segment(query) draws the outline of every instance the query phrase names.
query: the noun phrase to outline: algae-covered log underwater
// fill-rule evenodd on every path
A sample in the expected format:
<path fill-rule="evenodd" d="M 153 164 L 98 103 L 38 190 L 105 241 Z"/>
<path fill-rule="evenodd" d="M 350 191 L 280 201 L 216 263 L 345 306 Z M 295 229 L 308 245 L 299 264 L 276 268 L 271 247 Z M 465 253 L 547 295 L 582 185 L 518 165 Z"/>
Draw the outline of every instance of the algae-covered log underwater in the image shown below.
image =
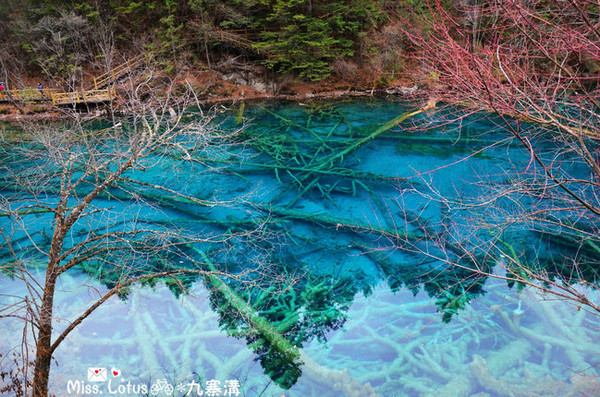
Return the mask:
<path fill-rule="evenodd" d="M 482 113 L 472 114 L 441 104 L 434 109 L 378 98 L 297 103 L 233 104 L 206 124 L 206 114 L 193 109 L 169 128 L 210 130 L 200 140 L 184 134 L 155 150 L 95 197 L 87 213 L 67 234 L 65 261 L 76 264 L 58 278 L 53 327 L 57 335 L 108 290 L 119 289 L 71 331 L 54 352 L 49 391 L 54 395 L 115 394 L 121 395 L 368 396 L 505 396 L 559 396 L 589 394 L 597 390 L 599 313 L 595 311 L 600 251 L 597 217 L 565 195 L 565 188 L 591 203 L 598 199 L 588 180 L 590 165 L 549 134 L 540 134 L 535 126 Z M 101 171 L 88 171 L 114 153 L 134 147 L 135 121 L 122 119 L 116 127 L 108 121 L 88 123 L 80 136 L 53 143 L 70 146 L 73 159 L 36 155 L 47 141 L 24 140 L 16 152 L 14 140 L 0 142 L 0 284 L 2 373 L 8 373 L 14 359 L 33 348 L 27 302 L 35 299 L 44 280 L 54 221 L 53 205 L 61 202 L 61 186 L 68 182 L 63 171 L 52 164 L 68 163 L 70 176 L 88 175 L 72 188 L 73 196 L 62 203 L 69 212 L 97 186 L 97 180 L 123 164 L 116 161 Z M 511 132 L 513 122 L 530 138 L 528 148 Z M 544 164 L 563 180 L 552 181 Z M 162 129 L 149 130 L 159 138 Z"/>

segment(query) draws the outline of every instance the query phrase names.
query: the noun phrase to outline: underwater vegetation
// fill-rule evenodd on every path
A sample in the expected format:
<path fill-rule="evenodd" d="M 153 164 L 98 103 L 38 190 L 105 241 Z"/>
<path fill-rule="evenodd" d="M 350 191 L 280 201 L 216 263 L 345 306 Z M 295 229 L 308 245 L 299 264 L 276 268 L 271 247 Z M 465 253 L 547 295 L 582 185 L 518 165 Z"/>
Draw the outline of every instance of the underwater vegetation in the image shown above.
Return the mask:
<path fill-rule="evenodd" d="M 71 244 L 97 229 L 146 228 L 164 233 L 161 241 L 148 241 L 150 235 L 140 235 L 139 244 L 126 256 L 119 252 L 81 262 L 64 286 L 72 290 L 85 274 L 108 288 L 146 273 L 192 268 L 214 273 L 177 275 L 142 282 L 141 288 L 127 288 L 86 326 L 73 333 L 60 357 L 67 362 L 72 355 L 87 356 L 57 369 L 56 390 L 97 356 L 140 368 L 135 375 L 146 380 L 162 371 L 172 371 L 172 383 L 196 373 L 201 379 L 240 379 L 247 396 L 266 390 L 273 395 L 344 395 L 348 396 L 443 395 L 574 395 L 597 388 L 593 341 L 598 328 L 597 319 L 556 302 L 540 302 L 518 278 L 492 282 L 486 274 L 525 270 L 523 281 L 535 272 L 572 285 L 596 285 L 600 245 L 593 220 L 561 218 L 531 225 L 501 223 L 514 202 L 527 207 L 532 197 L 500 198 L 496 206 L 476 212 L 450 205 L 511 181 L 505 169 L 518 169 L 529 160 L 498 125 L 477 114 L 459 126 L 440 128 L 414 106 L 378 100 L 321 103 L 248 106 L 224 114 L 219 127 L 238 131 L 211 144 L 185 153 L 162 152 L 148 160 L 149 170 L 135 174 L 146 181 L 164 180 L 171 189 L 188 193 L 194 200 L 164 194 L 147 186 L 113 186 L 98 198 L 97 208 L 111 208 L 112 218 L 92 217 L 71 236 Z M 50 213 L 31 213 L 27 233 L 15 231 L 10 242 L 32 267 L 41 265 L 31 238 L 40 246 L 49 244 Z M 0 195 L 27 198 L 28 191 L 4 176 L 0 180 Z M 0 246 L 2 271 L 11 274 L 10 251 Z M 13 220 L 0 212 L 0 227 L 8 227 Z M 56 193 L 52 186 L 44 187 L 50 201 Z M 0 151 L 3 161 L 12 161 L 10 153 Z M 123 329 L 111 329 L 110 323 L 122 323 Z M 68 319 L 67 306 L 58 311 Z M 181 238 L 202 235 L 203 239 Z"/>

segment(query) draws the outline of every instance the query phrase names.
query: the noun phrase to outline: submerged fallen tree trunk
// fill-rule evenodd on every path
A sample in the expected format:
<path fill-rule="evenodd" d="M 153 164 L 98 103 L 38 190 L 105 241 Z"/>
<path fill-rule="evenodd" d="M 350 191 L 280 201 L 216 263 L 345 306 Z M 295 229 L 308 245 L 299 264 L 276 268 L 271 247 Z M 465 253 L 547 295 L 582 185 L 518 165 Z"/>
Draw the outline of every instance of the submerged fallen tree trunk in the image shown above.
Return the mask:
<path fill-rule="evenodd" d="M 293 345 L 278 331 L 276 327 L 272 324 L 264 317 L 260 315 L 256 309 L 250 303 L 241 297 L 228 285 L 216 275 L 217 271 L 215 267 L 206 254 L 202 251 L 192 246 L 189 247 L 199 255 L 212 273 L 209 273 L 204 276 L 206 281 L 227 301 L 227 303 L 243 317 L 251 328 L 267 340 L 274 349 L 292 366 L 298 368 L 302 363 L 299 348 Z"/>
<path fill-rule="evenodd" d="M 358 140 L 340 152 L 334 154 L 323 159 L 317 167 L 317 170 L 321 169 L 326 166 L 331 166 L 333 162 L 341 158 L 342 160 L 345 156 L 354 151 L 366 143 L 376 138 L 402 122 L 431 108 L 427 106 L 412 112 L 406 112 L 382 125 L 370 134 Z"/>
<path fill-rule="evenodd" d="M 254 167 L 257 169 L 247 168 L 249 169 L 237 168 L 234 171 L 238 173 L 255 172 L 262 168 L 281 170 L 286 170 L 305 173 L 316 173 L 325 175 L 336 176 L 353 179 L 357 179 L 381 181 L 395 181 L 403 178 L 381 175 L 366 171 L 358 171 L 342 167 L 336 167 L 329 169 L 318 169 L 308 166 L 297 166 L 274 164 L 247 162 L 243 161 L 239 162 L 206 158 L 193 158 L 192 160 L 199 163 L 207 162 L 224 164 L 234 166 L 243 166 Z"/>
<path fill-rule="evenodd" d="M 256 208 L 267 213 L 277 215 L 284 218 L 294 219 L 306 222 L 314 223 L 322 227 L 334 228 L 335 230 L 346 229 L 352 231 L 378 235 L 401 241 L 413 240 L 421 240 L 427 237 L 425 234 L 418 232 L 410 232 L 406 230 L 402 230 L 377 226 L 366 223 L 360 223 L 350 219 L 337 217 L 332 216 L 328 214 L 314 214 L 302 211 L 273 206 L 259 205 L 255 205 Z"/>
<path fill-rule="evenodd" d="M 0 209 L 0 217 L 4 216 L 8 217 L 23 216 L 33 214 L 54 213 L 54 209 L 48 208 L 42 208 L 36 207 L 38 208 L 32 208 L 12 210 L 6 210 Z M 73 209 L 75 207 L 68 207 L 67 210 Z"/>

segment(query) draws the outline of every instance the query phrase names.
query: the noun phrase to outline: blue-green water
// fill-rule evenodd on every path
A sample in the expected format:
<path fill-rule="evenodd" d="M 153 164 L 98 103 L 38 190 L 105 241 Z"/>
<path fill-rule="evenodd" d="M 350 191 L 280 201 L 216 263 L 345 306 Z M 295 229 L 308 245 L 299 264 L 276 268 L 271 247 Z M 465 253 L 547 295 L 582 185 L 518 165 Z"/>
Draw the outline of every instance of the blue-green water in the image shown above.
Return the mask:
<path fill-rule="evenodd" d="M 204 200 L 219 200 L 222 205 L 206 207 L 145 196 L 141 202 L 116 195 L 97 199 L 96 207 L 111 210 L 89 221 L 95 226 L 139 222 L 156 227 L 173 226 L 207 240 L 196 243 L 196 251 L 180 252 L 170 259 L 185 262 L 201 249 L 218 267 L 234 272 L 253 270 L 250 286 L 230 281 L 230 286 L 300 351 L 300 359 L 292 360 L 249 327 L 248 322 L 201 281 L 194 282 L 188 293 L 176 299 L 166 286 L 136 288 L 124 299 L 112 298 L 84 321 L 57 350 L 51 376 L 51 392 L 60 396 L 88 390 L 119 395 L 152 394 L 152 384 L 166 396 L 166 382 L 174 387 L 174 395 L 197 395 L 196 381 L 205 395 L 238 395 L 232 381 L 238 381 L 240 396 L 419 396 L 423 395 L 564 396 L 598 392 L 598 317 L 530 289 L 508 288 L 506 281 L 479 277 L 465 269 L 477 264 L 500 276 L 506 273 L 501 257 L 496 257 L 488 242 L 511 245 L 521 259 L 541 264 L 564 262 L 597 263 L 597 251 L 546 240 L 544 230 L 534 232 L 529 218 L 519 224 L 520 216 L 559 204 L 555 196 L 527 195 L 518 188 L 532 182 L 539 189 L 543 174 L 526 148 L 509 133 L 501 121 L 475 114 L 445 125 L 442 112 L 420 115 L 340 156 L 351 143 L 360 141 L 388 121 L 412 107 L 383 99 L 307 104 L 268 104 L 245 108 L 246 127 L 232 139 L 220 139 L 192 154 L 193 163 L 159 153 L 149 161 L 154 165 L 136 176 Z M 76 313 L 83 311 L 106 287 L 78 270 L 62 276 L 56 304 L 56 330 L 64 328 Z M 0 219 L 0 227 L 11 231 L 14 247 L 24 256 L 36 257 L 22 227 L 41 245 L 47 240 L 52 216 L 37 214 L 17 228 L 10 219 Z M 544 157 L 560 162 L 564 174 L 585 174 L 585 168 L 569 152 L 558 155 L 552 138 L 537 138 L 535 144 Z M 1 352 L 20 351 L 22 324 L 3 319 Z M 3 307 L 27 293 L 18 282 L 2 277 Z M 114 369 L 119 376 L 108 375 L 107 382 L 88 382 L 88 368 Z M 220 130 L 239 130 L 235 109 L 218 117 Z M 211 379 L 220 382 L 221 391 L 209 388 Z M 591 288 L 585 293 L 596 302 L 599 295 Z M 594 272 L 587 282 L 596 282 Z"/>

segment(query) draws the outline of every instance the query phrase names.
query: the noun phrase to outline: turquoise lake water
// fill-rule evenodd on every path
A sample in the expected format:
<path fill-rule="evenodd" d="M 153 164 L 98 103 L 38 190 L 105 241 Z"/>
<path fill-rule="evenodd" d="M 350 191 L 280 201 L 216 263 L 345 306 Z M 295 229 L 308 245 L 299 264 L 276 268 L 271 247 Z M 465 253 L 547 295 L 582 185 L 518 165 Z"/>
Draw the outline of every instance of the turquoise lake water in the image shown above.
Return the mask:
<path fill-rule="evenodd" d="M 213 123 L 222 131 L 238 131 L 193 153 L 194 163 L 157 153 L 137 177 L 204 200 L 219 200 L 222 205 L 207 207 L 163 199 L 149 194 L 139 200 L 115 190 L 94 204 L 105 211 L 74 230 L 83 234 L 91 227 L 139 223 L 154 227 L 175 227 L 183 233 L 205 236 L 192 250 L 174 254 L 168 259 L 184 264 L 202 252 L 220 269 L 237 274 L 250 271 L 245 283 L 228 280 L 228 285 L 285 339 L 284 348 L 253 329 L 239 311 L 227 304 L 208 281 L 195 280 L 187 293 L 177 297 L 164 285 L 136 287 L 124 299 L 114 296 L 77 327 L 56 351 L 49 389 L 56 395 L 103 395 L 384 396 L 576 396 L 599 394 L 599 317 L 555 298 L 499 279 L 482 277 L 467 269 L 480 265 L 495 275 L 505 276 L 507 262 L 490 246 L 511 247 L 517 256 L 538 269 L 564 274 L 562 263 L 582 263 L 581 274 L 592 287 L 597 281 L 586 269 L 597 264 L 599 254 L 578 239 L 578 247 L 535 227 L 525 215 L 561 204 L 541 194 L 524 194 L 521 188 L 531 182 L 542 192 L 543 172 L 532 160 L 531 153 L 508 132 L 505 122 L 481 114 L 461 115 L 447 124 L 447 110 L 421 114 L 371 139 L 366 139 L 385 123 L 417 106 L 383 99 L 356 99 L 313 103 L 268 103 L 223 109 Z M 87 308 L 107 287 L 80 269 L 62 275 L 56 302 L 56 330 L 64 329 L 74 316 Z M 0 216 L 0 227 L 10 231 L 13 245 L 23 257 L 37 258 L 32 241 L 41 246 L 48 241 L 52 216 L 38 213 L 19 226 Z M 559 152 L 550 136 L 530 140 L 543 158 L 560 164 L 564 174 L 585 175 L 586 169 L 571 152 Z M 19 321 L 1 319 L 0 353 L 19 351 L 23 328 Z M 0 305 L 6 306 L 29 293 L 16 281 L 0 275 Z M 92 382 L 87 371 L 97 369 L 108 372 L 106 381 Z M 591 300 L 598 302 L 597 290 L 580 285 Z M 31 275 L 41 281 L 44 270 L 36 269 Z M 595 192 L 583 189 L 581 195 L 593 197 Z M 16 193 L 0 189 L 0 197 Z M 3 261 L 10 255 L 0 250 Z"/>

